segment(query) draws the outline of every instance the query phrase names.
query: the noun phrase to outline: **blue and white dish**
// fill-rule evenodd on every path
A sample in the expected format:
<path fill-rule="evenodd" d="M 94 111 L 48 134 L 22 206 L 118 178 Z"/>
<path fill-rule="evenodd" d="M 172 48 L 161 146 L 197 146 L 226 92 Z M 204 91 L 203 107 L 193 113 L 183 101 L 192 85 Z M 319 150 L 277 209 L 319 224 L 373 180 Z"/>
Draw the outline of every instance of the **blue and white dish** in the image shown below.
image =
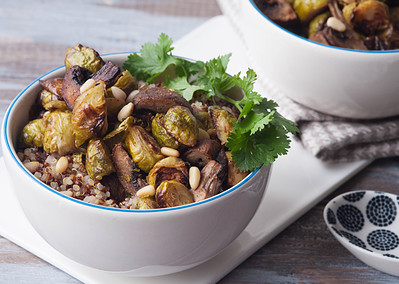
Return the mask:
<path fill-rule="evenodd" d="M 329 229 L 336 239 L 355 256 L 365 263 L 379 270 L 392 275 L 399 276 L 399 196 L 393 194 L 376 191 L 352 191 L 354 192 L 345 193 L 334 198 L 327 204 L 324 210 L 324 219 Z"/>

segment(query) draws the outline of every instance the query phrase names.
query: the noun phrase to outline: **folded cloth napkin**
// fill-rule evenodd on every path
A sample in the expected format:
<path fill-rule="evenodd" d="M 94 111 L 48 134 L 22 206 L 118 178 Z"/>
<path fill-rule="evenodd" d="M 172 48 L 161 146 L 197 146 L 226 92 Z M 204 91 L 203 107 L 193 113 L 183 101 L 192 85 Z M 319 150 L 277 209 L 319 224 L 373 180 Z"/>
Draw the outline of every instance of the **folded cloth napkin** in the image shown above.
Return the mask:
<path fill-rule="evenodd" d="M 324 161 L 331 162 L 349 162 L 358 160 L 397 156 L 399 155 L 399 116 L 384 119 L 366 120 L 361 120 L 347 119 L 329 115 L 314 110 L 295 102 L 283 94 L 270 84 L 263 81 L 261 84 L 264 88 L 266 92 L 266 96 L 275 100 L 279 105 L 279 110 L 282 115 L 291 120 L 297 123 L 300 130 L 297 139 L 301 141 L 305 148 L 318 158 Z"/>

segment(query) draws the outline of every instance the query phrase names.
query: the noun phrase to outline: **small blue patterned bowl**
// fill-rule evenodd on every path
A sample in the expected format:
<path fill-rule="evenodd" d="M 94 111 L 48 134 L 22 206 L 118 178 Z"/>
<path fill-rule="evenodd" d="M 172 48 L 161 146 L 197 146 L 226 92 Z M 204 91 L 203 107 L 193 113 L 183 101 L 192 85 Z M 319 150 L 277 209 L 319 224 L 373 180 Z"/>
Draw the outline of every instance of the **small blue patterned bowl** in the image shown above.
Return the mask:
<path fill-rule="evenodd" d="M 365 263 L 379 270 L 392 275 L 399 276 L 399 196 L 387 193 L 375 191 L 351 191 L 353 192 L 343 194 L 336 197 L 327 204 L 324 210 L 324 219 L 329 229 L 336 239 L 355 256 Z"/>

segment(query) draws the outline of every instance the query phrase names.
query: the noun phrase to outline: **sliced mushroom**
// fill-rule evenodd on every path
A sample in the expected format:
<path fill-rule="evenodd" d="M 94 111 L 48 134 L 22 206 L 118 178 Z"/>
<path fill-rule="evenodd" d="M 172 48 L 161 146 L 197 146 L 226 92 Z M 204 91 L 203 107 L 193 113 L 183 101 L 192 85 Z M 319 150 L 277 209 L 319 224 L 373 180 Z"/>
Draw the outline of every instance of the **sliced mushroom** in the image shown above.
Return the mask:
<path fill-rule="evenodd" d="M 215 140 L 211 139 L 206 139 L 199 141 L 194 147 L 190 148 L 183 154 L 182 158 L 192 164 L 201 167 L 201 168 L 205 166 L 210 160 L 214 160 L 216 157 L 221 147 L 220 143 Z"/>
<path fill-rule="evenodd" d="M 120 182 L 120 181 L 116 173 L 114 173 L 103 177 L 100 183 L 109 188 L 110 194 L 110 198 L 114 199 L 116 202 L 120 202 L 124 200 L 126 196 L 126 193 L 125 189 Z"/>
<path fill-rule="evenodd" d="M 90 76 L 92 73 L 86 68 L 76 65 L 70 68 L 69 68 L 65 75 L 63 80 L 62 93 L 63 98 L 67 104 L 70 109 L 73 109 L 75 101 L 81 94 L 80 92 L 80 88 Z"/>
<path fill-rule="evenodd" d="M 232 152 L 226 151 L 226 153 L 225 153 L 228 160 L 228 164 L 227 168 L 228 172 L 227 179 L 227 184 L 230 188 L 231 187 L 235 185 L 245 178 L 249 173 L 248 171 L 242 171 L 238 168 L 235 167 L 235 163 L 232 158 L 231 153 Z"/>
<path fill-rule="evenodd" d="M 164 181 L 171 180 L 175 180 L 185 185 L 188 185 L 188 171 L 186 165 L 184 161 L 178 158 L 174 157 L 167 157 L 156 163 L 149 173 L 147 177 L 147 182 L 152 185 L 156 188 Z"/>
<path fill-rule="evenodd" d="M 216 161 L 222 166 L 222 170 L 218 173 L 218 178 L 222 183 L 222 185 L 225 181 L 227 177 L 228 171 L 228 160 L 226 156 L 226 152 L 223 146 L 222 148 L 219 152 L 216 158 Z M 221 190 L 222 192 L 222 187 Z"/>
<path fill-rule="evenodd" d="M 40 80 L 39 81 L 40 85 L 46 90 L 54 94 L 60 99 L 62 98 L 62 96 L 63 80 L 65 79 L 61 78 L 52 78 L 54 79 Z"/>
<path fill-rule="evenodd" d="M 122 185 L 127 192 L 132 195 L 135 195 L 138 189 L 142 187 L 146 183 L 141 179 L 141 174 L 139 169 L 130 157 L 126 150 L 125 150 L 120 142 L 113 147 L 112 156 L 116 172 L 119 180 Z"/>
<path fill-rule="evenodd" d="M 287 0 L 255 0 L 254 2 L 262 12 L 269 18 L 273 21 L 280 25 L 284 27 L 293 27 L 299 23 L 298 17 L 294 10 L 290 4 Z"/>
<path fill-rule="evenodd" d="M 211 197 L 215 195 L 220 191 L 223 181 L 219 179 L 220 174 L 223 170 L 222 166 L 215 160 L 210 160 L 201 171 L 201 178 L 199 186 L 194 190 L 191 191 L 194 197 L 195 202 L 201 201 L 207 198 Z"/>
<path fill-rule="evenodd" d="M 101 69 L 92 75 L 92 79 L 93 79 L 97 82 L 101 80 L 105 82 L 106 88 L 113 86 L 122 75 L 122 72 L 120 68 L 111 62 L 109 60 Z"/>
<path fill-rule="evenodd" d="M 157 202 L 159 206 L 164 208 L 167 207 L 173 207 L 193 203 L 194 199 L 192 193 L 188 190 L 186 186 L 179 182 L 174 180 L 168 180 L 170 181 L 165 181 L 160 184 L 157 188 L 155 197 Z"/>
<path fill-rule="evenodd" d="M 192 113 L 192 108 L 190 104 L 179 94 L 172 90 L 160 87 L 154 87 L 140 90 L 138 94 L 134 96 L 133 101 L 136 110 L 140 110 L 143 109 L 152 111 L 156 113 L 165 113 L 171 108 L 175 106 L 183 106 L 188 108 Z"/>

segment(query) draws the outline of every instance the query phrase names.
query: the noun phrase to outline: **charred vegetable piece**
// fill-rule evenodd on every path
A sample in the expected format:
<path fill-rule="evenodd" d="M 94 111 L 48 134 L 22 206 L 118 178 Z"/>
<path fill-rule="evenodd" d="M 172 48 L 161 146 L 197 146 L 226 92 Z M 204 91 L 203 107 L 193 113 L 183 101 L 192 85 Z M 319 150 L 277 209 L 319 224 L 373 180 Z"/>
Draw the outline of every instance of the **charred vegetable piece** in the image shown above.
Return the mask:
<path fill-rule="evenodd" d="M 201 177 L 199 186 L 195 190 L 191 190 L 194 197 L 195 202 L 201 201 L 208 198 L 213 196 L 219 193 L 223 182 L 220 178 L 220 174 L 223 170 L 222 166 L 215 160 L 210 160 L 201 171 Z"/>
<path fill-rule="evenodd" d="M 133 99 L 133 104 L 135 105 L 135 109 L 138 110 L 143 109 L 152 111 L 156 113 L 165 113 L 171 108 L 175 106 L 183 106 L 187 108 L 191 111 L 192 109 L 189 103 L 179 94 L 172 90 L 160 87 L 154 87 L 140 90 L 140 91 Z"/>
<path fill-rule="evenodd" d="M 228 137 L 232 131 L 233 129 L 233 124 L 236 120 L 236 117 L 232 114 L 226 110 L 218 106 L 212 106 L 210 107 L 209 108 L 209 112 L 211 117 L 213 121 L 214 126 L 216 130 L 217 136 L 223 145 L 228 142 L 227 141 Z"/>
<path fill-rule="evenodd" d="M 75 135 L 76 143 L 77 147 L 81 146 L 87 140 L 94 137 L 103 137 L 107 130 L 108 125 L 107 118 L 107 111 L 105 97 L 105 88 L 104 83 L 100 81 L 100 83 L 83 94 L 76 99 L 71 121 Z"/>
<path fill-rule="evenodd" d="M 75 152 L 77 149 L 75 145 L 75 137 L 71 121 L 72 117 L 72 113 L 69 111 L 65 111 L 55 110 L 57 111 L 48 112 L 44 114 L 43 119 L 44 132 L 43 141 L 43 147 L 45 152 L 50 153 L 58 153 L 59 155 L 63 155 Z"/>
<path fill-rule="evenodd" d="M 310 21 L 314 16 L 327 9 L 328 0 L 295 0 L 293 6 L 294 9 L 301 21 L 306 23 Z"/>
<path fill-rule="evenodd" d="M 178 158 L 172 157 L 168 157 L 163 159 L 156 163 L 149 173 L 147 177 L 147 182 L 152 185 L 156 188 L 164 181 L 171 180 L 175 180 L 185 185 L 188 185 L 188 171 L 186 165 L 184 161 Z"/>
<path fill-rule="evenodd" d="M 167 207 L 172 207 L 184 205 L 189 204 L 194 202 L 192 193 L 188 190 L 186 186 L 177 181 L 173 180 L 163 182 L 157 187 L 155 196 L 156 200 L 160 207 L 164 208 Z"/>
<path fill-rule="evenodd" d="M 139 168 L 148 173 L 156 163 L 165 157 L 161 153 L 160 148 L 154 138 L 149 134 L 140 126 L 133 125 L 133 126 L 128 127 L 126 136 L 125 140 L 125 144 L 133 160 L 137 164 Z"/>
<path fill-rule="evenodd" d="M 331 14 L 329 12 L 325 12 L 318 15 L 313 19 L 310 21 L 308 31 L 308 37 L 311 37 L 316 34 L 316 32 L 320 31 L 328 18 L 329 18 Z"/>
<path fill-rule="evenodd" d="M 124 141 L 126 136 L 126 131 L 130 125 L 133 125 L 134 119 L 132 116 L 130 116 L 127 118 L 118 125 L 115 129 L 110 132 L 103 138 L 105 142 L 109 145 L 113 145 Z"/>
<path fill-rule="evenodd" d="M 154 198 L 155 197 L 144 197 L 140 198 L 136 197 L 137 199 L 137 209 L 143 210 L 150 209 L 155 209 L 159 208 L 158 204 Z"/>
<path fill-rule="evenodd" d="M 91 139 L 88 144 L 87 149 L 86 156 L 86 160 L 85 167 L 86 165 L 86 170 L 90 177 L 94 179 L 101 180 L 105 176 L 110 174 L 115 171 L 111 157 L 110 151 L 104 142 L 100 139 Z"/>
<path fill-rule="evenodd" d="M 132 195 L 135 195 L 138 189 L 139 189 L 144 185 L 141 180 L 142 180 L 142 176 L 140 170 L 123 147 L 121 143 L 119 143 L 114 146 L 112 153 L 112 157 L 115 167 L 117 174 L 119 180 L 126 192 Z"/>
<path fill-rule="evenodd" d="M 117 173 L 110 173 L 112 174 L 103 177 L 101 181 L 101 184 L 109 188 L 110 196 L 110 198 L 114 199 L 117 202 L 121 202 L 125 199 L 127 195 L 124 188 L 120 182 L 116 174 Z"/>
<path fill-rule="evenodd" d="M 192 147 L 197 143 L 198 135 L 198 125 L 195 118 L 188 108 L 180 106 L 176 106 L 169 109 L 163 118 L 163 125 L 164 129 L 180 143 L 186 146 Z"/>
<path fill-rule="evenodd" d="M 285 0 L 254 0 L 255 3 L 262 12 L 265 15 L 273 21 L 280 25 L 284 27 L 292 27 L 299 23 L 297 15 L 293 9 L 289 1 Z"/>
<path fill-rule="evenodd" d="M 194 165 L 201 167 L 201 168 L 207 164 L 210 160 L 214 160 L 216 157 L 221 148 L 221 144 L 215 140 L 211 139 L 206 139 L 199 141 L 198 144 L 193 147 L 188 149 L 183 155 L 183 159 Z"/>
<path fill-rule="evenodd" d="M 348 23 L 350 23 L 355 30 L 366 36 L 376 35 L 376 34 L 380 33 L 388 28 L 390 24 L 389 9 L 387 5 L 383 2 L 375 0 L 365 0 L 360 2 L 345 6 L 343 10 L 344 15 Z"/>
<path fill-rule="evenodd" d="M 179 147 L 179 143 L 174 137 L 170 135 L 163 125 L 163 119 L 165 115 L 161 113 L 158 113 L 152 121 L 151 125 L 152 127 L 152 134 L 161 147 L 169 147 L 174 149 L 178 149 Z"/>
<path fill-rule="evenodd" d="M 64 77 L 62 90 L 63 98 L 67 104 L 70 109 L 73 109 L 75 101 L 80 95 L 80 88 L 86 81 L 92 73 L 91 71 L 85 68 L 75 65 L 68 69 Z"/>
<path fill-rule="evenodd" d="M 101 69 L 92 75 L 92 80 L 93 78 L 96 82 L 103 81 L 104 81 L 106 88 L 108 88 L 114 85 L 120 77 L 122 73 L 121 69 L 110 61 L 108 61 Z"/>
<path fill-rule="evenodd" d="M 119 88 L 123 90 L 127 95 L 134 90 L 137 89 L 138 85 L 137 80 L 131 74 L 128 70 L 124 70 L 119 78 L 114 85 L 114 86 Z M 109 89 L 107 90 L 108 96 L 112 96 L 112 91 Z"/>
<path fill-rule="evenodd" d="M 203 129 L 206 130 L 213 128 L 213 122 L 208 112 L 209 111 L 203 111 L 197 112 L 199 111 L 194 111 L 193 113 L 197 120 L 198 126 Z"/>
<path fill-rule="evenodd" d="M 235 163 L 232 158 L 231 153 L 228 151 L 226 151 L 226 156 L 228 160 L 228 168 L 227 183 L 229 187 L 231 187 L 237 184 L 245 178 L 249 173 L 248 171 L 242 171 L 238 168 L 235 167 Z"/>
<path fill-rule="evenodd" d="M 94 73 L 101 69 L 104 64 L 104 62 L 98 53 L 98 52 L 91 48 L 78 44 L 71 48 L 68 48 L 66 54 L 64 62 L 67 70 L 71 68 L 72 66 L 77 65 L 85 68 L 89 70 Z"/>
<path fill-rule="evenodd" d="M 62 96 L 63 78 L 52 78 L 54 79 L 40 80 L 39 81 L 40 85 L 47 91 L 52 93 L 58 97 L 59 100 L 60 98 L 61 100 Z"/>
<path fill-rule="evenodd" d="M 42 147 L 43 145 L 43 141 L 44 131 L 43 120 L 41 119 L 36 119 L 29 122 L 29 123 L 25 125 L 22 131 L 21 139 L 21 143 L 23 147 L 35 147 L 33 146 Z"/>

